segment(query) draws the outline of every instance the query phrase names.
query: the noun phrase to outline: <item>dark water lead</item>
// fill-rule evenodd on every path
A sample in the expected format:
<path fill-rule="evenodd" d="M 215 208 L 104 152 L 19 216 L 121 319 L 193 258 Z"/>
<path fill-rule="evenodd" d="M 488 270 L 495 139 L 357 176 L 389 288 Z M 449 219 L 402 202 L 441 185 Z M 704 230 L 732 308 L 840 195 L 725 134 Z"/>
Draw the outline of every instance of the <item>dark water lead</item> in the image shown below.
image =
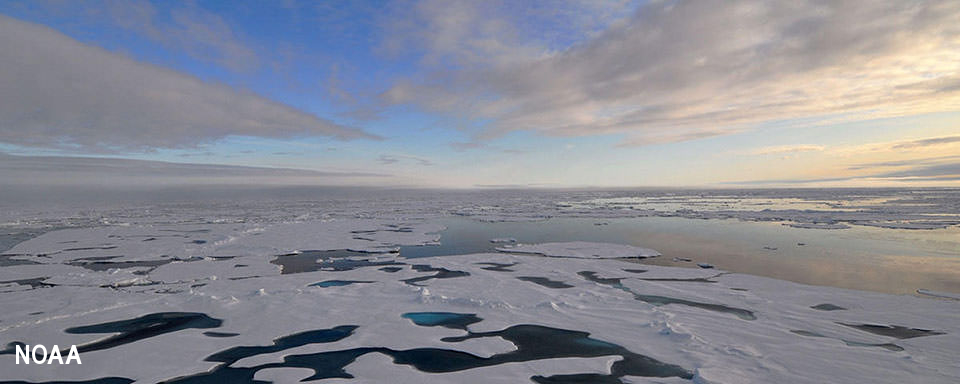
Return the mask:
<path fill-rule="evenodd" d="M 216 353 L 207 357 L 205 361 L 221 363 L 210 371 L 193 375 L 175 378 L 165 382 L 182 384 L 187 383 L 266 383 L 266 382 L 254 380 L 257 371 L 270 368 L 287 367 L 286 363 L 274 363 L 251 367 L 230 367 L 237 361 L 253 356 L 274 353 L 311 344 L 328 343 L 339 341 L 352 335 L 357 326 L 353 325 L 344 325 L 333 328 L 308 331 L 289 335 L 274 339 L 271 346 L 243 346 L 233 347 Z M 335 375 L 331 376 L 327 372 L 341 372 L 345 375 L 343 368 L 351 363 L 359 354 L 349 359 L 341 358 L 338 353 L 330 353 L 328 361 L 320 362 L 315 367 L 306 367 L 314 370 L 316 374 L 324 374 L 330 377 L 344 377 Z"/>
<path fill-rule="evenodd" d="M 859 347 L 880 347 L 891 351 L 895 351 L 899 352 L 905 349 L 895 344 L 889 343 L 883 343 L 879 344 L 865 343 L 859 342 L 842 339 L 837 339 L 843 342 L 848 346 Z M 790 332 L 803 336 L 807 337 L 826 338 L 830 338 L 830 337 L 817 333 L 809 331 L 803 330 L 791 330 Z"/>
<path fill-rule="evenodd" d="M 643 278 L 640 280 L 648 281 L 671 282 L 683 282 L 706 283 L 717 283 L 713 280 L 709 280 L 717 276 L 711 276 L 713 277 L 695 278 Z"/>
<path fill-rule="evenodd" d="M 846 310 L 846 308 L 842 307 L 832 304 L 826 303 L 822 303 L 824 304 L 820 304 L 812 306 L 810 308 L 822 311 L 827 311 Z"/>
<path fill-rule="evenodd" d="M 53 230 L 62 229 L 58 227 L 52 227 L 48 228 L 35 228 L 29 229 L 25 228 L 19 229 L 6 229 L 0 232 L 0 253 L 5 252 L 18 244 L 26 241 Z M 0 266 L 4 266 L 2 258 L 3 255 L 0 255 Z"/>
<path fill-rule="evenodd" d="M 747 320 L 754 320 L 757 318 L 752 311 L 739 308 L 726 306 L 724 305 L 698 302 L 687 300 L 655 295 L 646 295 L 634 294 L 636 299 L 657 306 L 673 304 L 678 304 L 719 312 L 733 314 L 742 319 Z"/>
<path fill-rule="evenodd" d="M 734 307 L 718 304 L 705 303 L 656 295 L 642 295 L 621 284 L 622 278 L 603 278 L 596 276 L 596 272 L 590 271 L 581 271 L 577 274 L 590 281 L 610 286 L 632 294 L 636 300 L 643 301 L 656 306 L 675 304 L 683 305 L 719 312 L 732 314 L 744 320 L 754 320 L 757 318 L 752 311 Z"/>
<path fill-rule="evenodd" d="M 106 245 L 104 246 L 98 246 L 84 247 L 70 248 L 64 249 L 56 253 L 63 252 L 81 251 L 96 250 L 109 250 L 118 248 L 118 245 Z"/>
<path fill-rule="evenodd" d="M 418 283 L 434 279 L 442 279 L 462 277 L 470 276 L 470 273 L 463 271 L 455 271 L 440 267 L 434 267 L 424 264 L 411 265 L 413 269 L 418 272 L 437 272 L 433 275 L 423 276 L 401 280 L 405 283 L 411 285 L 420 285 Z"/>
<path fill-rule="evenodd" d="M 517 263 L 506 263 L 484 262 L 474 263 L 480 265 L 488 265 L 480 269 L 499 272 L 515 272 L 515 270 L 508 268 L 519 264 Z"/>
<path fill-rule="evenodd" d="M 88 260 L 94 258 L 88 258 L 87 260 L 79 259 L 66 263 L 66 264 L 75 266 L 94 271 L 106 271 L 110 269 L 122 269 L 140 267 L 149 267 L 151 268 L 160 266 L 174 261 L 170 259 L 163 260 L 131 261 L 114 262 L 98 260 Z M 115 258 L 120 256 L 109 257 L 111 258 Z"/>
<path fill-rule="evenodd" d="M 863 331 L 879 335 L 893 337 L 899 339 L 906 339 L 925 336 L 941 335 L 946 333 L 938 331 L 905 327 L 896 325 L 859 324 L 839 323 L 838 324 L 857 329 Z"/>
<path fill-rule="evenodd" d="M 4 254 L 0 256 L 0 267 L 12 266 L 21 265 L 30 265 L 41 264 L 32 260 L 15 259 L 12 257 L 21 256 L 25 255 L 13 254 Z"/>
<path fill-rule="evenodd" d="M 45 283 L 44 281 L 50 277 L 39 277 L 37 278 L 33 278 L 17 280 L 1 281 L 0 280 L 0 284 L 5 284 L 12 283 L 20 285 L 29 286 L 34 289 L 39 288 L 44 288 L 57 286 L 54 284 Z"/>
<path fill-rule="evenodd" d="M 217 328 L 222 324 L 222 320 L 209 317 L 204 313 L 184 312 L 160 312 L 146 315 L 133 319 L 110 322 L 86 326 L 75 327 L 66 329 L 65 333 L 78 334 L 118 333 L 116 335 L 77 347 L 80 353 L 111 348 L 164 334 L 192 328 L 198 329 Z"/>
<path fill-rule="evenodd" d="M 557 281 L 549 279 L 550 278 L 531 276 L 521 276 L 516 278 L 523 281 L 531 282 L 548 288 L 557 289 L 571 288 L 575 286 L 564 283 L 561 281 Z"/>
<path fill-rule="evenodd" d="M 530 380 L 542 383 L 576 382 L 581 379 L 590 379 L 579 382 L 620 383 L 620 378 L 627 376 L 666 377 L 679 377 L 692 380 L 692 373 L 676 365 L 664 363 L 649 357 L 632 352 L 619 345 L 588 337 L 590 333 L 533 325 L 515 325 L 499 331 L 469 333 L 464 336 L 443 338 L 442 341 L 454 343 L 478 338 L 493 337 L 500 337 L 516 345 L 517 349 L 513 351 L 494 355 L 488 358 L 482 358 L 462 352 L 446 351 L 435 356 L 436 351 L 430 348 L 408 351 L 395 357 L 395 363 L 411 365 L 422 371 L 442 373 L 510 363 L 549 359 L 576 357 L 586 358 L 604 356 L 622 356 L 621 360 L 612 364 L 610 374 L 584 374 L 549 376 L 551 377 L 535 376 Z M 442 355 L 445 359 L 435 360 Z"/>
<path fill-rule="evenodd" d="M 464 336 L 443 338 L 445 342 L 456 343 L 476 338 L 501 337 L 517 346 L 516 350 L 484 358 L 461 351 L 437 348 L 421 348 L 398 350 L 382 347 L 363 347 L 344 350 L 285 356 L 282 362 L 249 367 L 230 367 L 231 364 L 243 358 L 265 353 L 273 353 L 311 343 L 332 342 L 349 336 L 356 327 L 346 326 L 317 331 L 308 337 L 306 333 L 288 336 L 275 340 L 273 346 L 261 347 L 236 347 L 209 357 L 205 360 L 224 363 L 208 372 L 174 379 L 167 382 L 180 384 L 189 383 L 253 382 L 257 371 L 272 368 L 305 368 L 313 370 L 314 374 L 301 381 L 309 381 L 333 378 L 354 378 L 344 369 L 359 357 L 371 353 L 380 353 L 391 357 L 395 364 L 409 365 L 422 372 L 435 373 L 446 373 L 519 362 L 570 357 L 620 356 L 621 360 L 612 365 L 610 374 L 585 374 L 530 377 L 532 381 L 540 383 L 620 383 L 623 376 L 678 377 L 692 380 L 693 374 L 682 367 L 661 362 L 649 357 L 631 352 L 621 346 L 589 337 L 589 333 L 532 325 L 515 325 L 500 331 L 469 333 Z M 443 312 L 420 312 L 401 315 L 419 325 L 428 326 L 440 326 L 463 329 L 468 325 L 481 320 L 474 315 Z"/>
<path fill-rule="evenodd" d="M 604 285 L 608 285 L 612 287 L 620 289 L 629 291 L 629 289 L 621 285 L 621 281 L 625 278 L 604 278 L 598 277 L 594 271 L 581 271 L 576 274 L 582 277 L 589 281 Z"/>
<path fill-rule="evenodd" d="M 406 265 L 402 263 L 393 261 L 371 261 L 366 259 L 371 255 L 370 253 L 345 250 L 329 250 L 327 251 L 303 251 L 299 253 L 284 255 L 280 255 L 269 263 L 281 266 L 281 274 L 289 274 L 319 271 L 348 271 L 358 268 L 376 266 Z"/>
<path fill-rule="evenodd" d="M 212 318 L 202 313 L 180 312 L 163 312 L 142 316 L 138 318 L 70 328 L 64 331 L 73 334 L 90 334 L 115 333 L 116 335 L 76 347 L 79 353 L 112 348 L 168 333 L 190 328 L 215 328 L 223 324 L 221 320 Z M 0 355 L 13 354 L 17 345 L 26 344 L 17 340 L 8 344 L 6 349 L 0 351 Z"/>
<path fill-rule="evenodd" d="M 327 280 L 325 281 L 309 284 L 309 286 L 314 286 L 323 288 L 345 286 L 353 284 L 360 284 L 373 283 L 373 281 L 367 281 L 345 280 Z"/>
<path fill-rule="evenodd" d="M 46 384 L 129 384 L 135 381 L 130 379 L 125 378 L 113 377 L 106 377 L 108 378 L 103 378 L 81 381 L 63 381 L 49 382 Z M 0 384 L 32 384 L 32 382 L 24 381 L 0 381 Z"/>
<path fill-rule="evenodd" d="M 233 347 L 210 356 L 204 361 L 225 363 L 226 366 L 245 358 L 265 354 L 278 352 L 306 345 L 320 343 L 328 343 L 341 340 L 350 336 L 358 327 L 354 325 L 344 325 L 333 328 L 307 331 L 289 335 L 274 339 L 272 345 L 268 346 L 245 346 Z"/>
<path fill-rule="evenodd" d="M 238 333 L 222 332 L 206 331 L 208 332 L 203 332 L 203 335 L 210 337 L 219 338 L 225 338 L 239 336 L 240 334 Z"/>

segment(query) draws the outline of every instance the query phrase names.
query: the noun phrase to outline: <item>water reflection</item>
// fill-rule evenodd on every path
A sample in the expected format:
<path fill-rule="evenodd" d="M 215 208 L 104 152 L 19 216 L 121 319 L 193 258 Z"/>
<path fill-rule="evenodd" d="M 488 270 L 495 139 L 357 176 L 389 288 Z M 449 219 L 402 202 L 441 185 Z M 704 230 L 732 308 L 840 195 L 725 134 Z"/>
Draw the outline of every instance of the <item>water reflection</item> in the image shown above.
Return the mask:
<path fill-rule="evenodd" d="M 793 228 L 776 223 L 746 222 L 735 220 L 697 220 L 669 217 L 643 217 L 605 220 L 606 225 L 594 225 L 597 219 L 577 218 L 556 218 L 535 222 L 479 222 L 464 217 L 439 220 L 447 229 L 441 233 L 440 246 L 401 247 L 400 254 L 405 257 L 432 256 L 495 252 L 496 245 L 490 239 L 511 237 L 522 243 L 577 241 L 607 242 L 649 247 L 659 251 L 665 256 L 640 260 L 645 264 L 687 267 L 697 266 L 672 259 L 710 263 L 721 269 L 811 284 L 901 294 L 913 294 L 919 288 L 960 293 L 960 227 L 933 230 L 917 231 L 864 227 L 854 227 L 843 231 Z M 765 246 L 777 250 L 764 250 Z"/>

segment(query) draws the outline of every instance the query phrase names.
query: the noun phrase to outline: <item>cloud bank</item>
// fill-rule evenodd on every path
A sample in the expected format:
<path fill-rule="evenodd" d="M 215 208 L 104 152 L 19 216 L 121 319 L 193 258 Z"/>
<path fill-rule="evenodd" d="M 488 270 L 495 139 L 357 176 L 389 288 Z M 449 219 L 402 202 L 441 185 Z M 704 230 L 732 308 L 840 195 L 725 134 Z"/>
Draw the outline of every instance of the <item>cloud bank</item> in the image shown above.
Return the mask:
<path fill-rule="evenodd" d="M 625 134 L 624 146 L 688 140 L 733 133 L 765 123 L 803 119 L 826 118 L 836 121 L 880 118 L 960 109 L 960 23 L 960 2 L 946 0 L 914 1 L 732 1 L 710 2 L 680 1 L 651 1 L 623 20 L 571 47 L 559 51 L 517 42 L 516 34 L 485 32 L 498 31 L 488 12 L 455 12 L 470 5 L 413 8 L 424 30 L 443 30 L 443 34 L 420 33 L 426 62 L 439 64 L 425 66 L 426 77 L 401 79 L 382 95 L 386 103 L 418 105 L 424 109 L 491 122 L 476 137 L 483 140 L 519 130 L 564 136 Z M 462 28 L 482 31 L 475 34 L 455 32 Z"/>
<path fill-rule="evenodd" d="M 63 186 L 82 185 L 121 186 L 227 184 L 264 185 L 310 185 L 365 184 L 364 180 L 382 182 L 391 176 L 379 173 L 323 171 L 281 168 L 252 167 L 227 165 L 180 163 L 112 158 L 44 156 L 23 156 L 0 153 L 0 179 L 15 185 Z"/>
<path fill-rule="evenodd" d="M 956 136 L 952 136 L 932 138 L 910 141 L 898 144 L 893 146 L 893 149 L 910 149 L 926 147 L 937 145 L 945 144 L 956 143 L 960 142 L 960 135 Z"/>
<path fill-rule="evenodd" d="M 360 129 L 338 124 L 274 101 L 221 84 L 209 83 L 182 73 L 135 61 L 124 56 L 82 43 L 49 28 L 0 15 L 0 142 L 24 146 L 67 148 L 83 151 L 149 150 L 155 148 L 187 147 L 232 135 L 283 138 L 326 136 L 341 140 L 379 138 Z"/>

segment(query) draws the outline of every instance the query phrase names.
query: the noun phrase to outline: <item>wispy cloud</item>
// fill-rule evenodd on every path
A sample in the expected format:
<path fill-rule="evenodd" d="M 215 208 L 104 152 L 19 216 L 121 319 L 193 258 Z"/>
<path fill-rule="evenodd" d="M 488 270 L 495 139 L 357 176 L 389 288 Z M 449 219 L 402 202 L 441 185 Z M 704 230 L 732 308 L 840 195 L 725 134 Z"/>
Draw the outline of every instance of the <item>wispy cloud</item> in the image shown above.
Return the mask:
<path fill-rule="evenodd" d="M 625 146 L 695 139 L 737 132 L 764 123 L 844 114 L 848 119 L 889 117 L 960 109 L 960 51 L 956 44 L 960 29 L 952 20 L 960 18 L 960 2 L 945 0 L 915 2 L 889 1 L 775 2 L 730 1 L 714 2 L 680 1 L 650 1 L 629 17 L 567 49 L 557 50 L 516 37 L 509 17 L 488 8 L 473 12 L 458 3 L 443 8 L 415 7 L 417 14 L 402 32 L 422 38 L 410 41 L 430 65 L 423 70 L 428 74 L 399 80 L 383 96 L 387 103 L 418 105 L 422 108 L 490 122 L 478 138 L 492 138 L 517 129 L 569 136 L 626 133 Z M 480 33 L 453 33 L 470 27 Z M 730 28 L 730 20 L 736 20 L 736 28 Z"/>
<path fill-rule="evenodd" d="M 890 178 L 909 178 L 913 177 L 936 178 L 942 178 L 946 177 L 953 178 L 960 178 L 960 162 L 952 162 L 943 164 L 919 166 L 904 170 L 882 173 L 873 176 L 875 177 Z"/>
<path fill-rule="evenodd" d="M 951 150 L 954 145 L 960 147 L 960 136 L 946 136 L 942 137 L 932 137 L 882 142 L 877 142 L 854 145 L 838 146 L 827 148 L 826 151 L 834 154 L 842 154 L 848 156 L 853 156 L 867 154 L 873 154 L 888 153 L 892 154 L 905 153 L 921 153 L 933 151 L 938 151 Z"/>
<path fill-rule="evenodd" d="M 116 1 L 78 1 L 65 2 L 37 2 L 36 7 L 49 6 L 46 12 L 60 12 L 72 15 L 72 22 L 93 24 L 102 23 L 111 23 L 129 32 L 135 33 L 168 49 L 184 53 L 199 60 L 215 64 L 236 72 L 250 72 L 259 68 L 264 64 L 263 58 L 239 36 L 237 31 L 233 28 L 220 16 L 203 8 L 195 2 L 181 2 L 168 4 L 168 9 L 159 9 L 149 1 L 136 0 Z"/>
<path fill-rule="evenodd" d="M 380 164 L 387 165 L 394 164 L 398 163 L 402 161 L 409 161 L 422 166 L 431 166 L 435 164 L 427 159 L 415 156 L 405 155 L 388 155 L 384 154 L 379 156 L 377 160 Z"/>
<path fill-rule="evenodd" d="M 26 146 L 73 148 L 86 151 L 141 150 L 160 148 L 188 147 L 234 135 L 285 138 L 309 136 L 327 136 L 339 139 L 375 139 L 379 137 L 357 128 L 342 125 L 227 85 L 206 82 L 189 75 L 136 61 L 80 42 L 46 27 L 20 21 L 0 15 L 0 103 L 0 142 Z"/>
<path fill-rule="evenodd" d="M 944 144 L 955 143 L 960 142 L 960 135 L 956 136 L 952 136 L 932 138 L 903 142 L 895 145 L 891 148 L 896 149 L 910 149 Z"/>
<path fill-rule="evenodd" d="M 728 182 L 723 184 L 746 185 L 807 184 L 816 184 L 846 182 L 862 180 L 877 180 L 899 182 L 942 182 L 960 180 L 960 162 L 952 162 L 937 164 L 921 161 L 916 162 L 904 161 L 903 162 L 877 163 L 878 167 L 898 166 L 907 168 L 901 170 L 880 172 L 876 170 L 860 175 L 818 178 L 774 179 L 752 180 Z M 854 167 L 850 169 L 869 170 L 876 167 Z"/>
<path fill-rule="evenodd" d="M 847 169 L 856 170 L 878 168 L 901 167 L 938 164 L 948 160 L 955 160 L 960 159 L 960 155 L 956 155 L 952 156 L 944 156 L 928 158 L 920 158 L 890 161 L 874 162 L 870 163 L 858 164 L 850 167 Z"/>
<path fill-rule="evenodd" d="M 817 145 L 812 145 L 801 144 L 797 145 L 788 145 L 764 147 L 753 150 L 749 152 L 750 154 L 759 155 L 787 154 L 805 152 L 816 152 L 823 151 L 825 147 Z"/>

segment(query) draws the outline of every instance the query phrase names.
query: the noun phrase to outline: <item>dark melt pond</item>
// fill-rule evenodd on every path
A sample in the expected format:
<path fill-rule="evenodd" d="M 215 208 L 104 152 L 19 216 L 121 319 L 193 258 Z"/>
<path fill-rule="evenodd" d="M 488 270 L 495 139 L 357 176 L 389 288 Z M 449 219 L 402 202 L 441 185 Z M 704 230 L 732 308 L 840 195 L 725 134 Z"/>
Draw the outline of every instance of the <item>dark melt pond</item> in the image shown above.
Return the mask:
<path fill-rule="evenodd" d="M 755 320 L 756 318 L 753 312 L 748 310 L 719 304 L 706 303 L 657 295 L 646 295 L 635 292 L 621 283 L 622 278 L 604 278 L 596 276 L 596 272 L 590 271 L 581 271 L 577 274 L 585 279 L 599 284 L 608 285 L 614 288 L 622 290 L 633 295 L 635 299 L 656 306 L 675 304 L 688 306 L 718 312 L 732 314 L 744 320 Z"/>
<path fill-rule="evenodd" d="M 210 356 L 205 360 L 222 363 L 210 371 L 174 379 L 167 383 L 208 383 L 251 382 L 259 370 L 274 368 L 307 368 L 315 373 L 302 381 L 308 381 L 335 378 L 354 378 L 344 369 L 358 358 L 369 353 L 378 353 L 391 357 L 395 364 L 411 366 L 419 371 L 431 373 L 446 373 L 505 364 L 557 358 L 578 357 L 621 356 L 612 366 L 610 374 L 585 373 L 581 374 L 530 377 L 531 381 L 539 383 L 621 383 L 624 376 L 669 377 L 692 378 L 691 372 L 679 366 L 662 362 L 628 350 L 618 345 L 589 337 L 589 333 L 534 325 L 515 325 L 499 331 L 471 333 L 466 327 L 483 320 L 474 314 L 443 312 L 416 312 L 401 315 L 418 326 L 437 326 L 467 331 L 466 335 L 442 338 L 444 342 L 453 344 L 477 338 L 500 337 L 516 345 L 516 350 L 487 357 L 482 357 L 453 349 L 427 347 L 402 350 L 380 347 L 365 347 L 285 356 L 282 362 L 246 367 L 232 367 L 233 363 L 245 358 L 268 353 L 275 353 L 309 344 L 334 342 L 349 337 L 358 327 L 348 325 L 285 336 L 277 339 L 269 346 L 248 346 L 234 347 Z"/>
<path fill-rule="evenodd" d="M 516 346 L 516 350 L 484 357 L 453 349 L 429 347 L 400 350 L 384 347 L 364 347 L 284 356 L 283 361 L 235 368 L 234 363 L 250 357 L 278 353 L 303 346 L 335 342 L 352 336 L 359 328 L 353 324 L 296 333 L 274 339 L 270 346 L 234 346 L 208 356 L 204 361 L 220 363 L 209 371 L 164 381 L 168 383 L 230 383 L 253 382 L 258 371 L 274 368 L 307 368 L 314 374 L 302 381 L 309 381 L 336 378 L 354 378 L 344 369 L 358 358 L 369 353 L 379 353 L 390 357 L 395 364 L 410 366 L 422 372 L 435 373 L 446 373 L 507 364 L 559 358 L 581 357 L 620 356 L 610 368 L 610 374 L 589 373 L 528 377 L 531 381 L 541 383 L 622 383 L 622 378 L 628 376 L 693 378 L 692 372 L 677 365 L 662 362 L 650 357 L 633 352 L 619 345 L 593 338 L 586 332 L 525 324 L 511 326 L 502 330 L 486 332 L 471 332 L 468 327 L 483 320 L 474 314 L 445 312 L 414 312 L 401 315 L 418 326 L 443 327 L 465 331 L 463 336 L 446 337 L 441 340 L 452 345 L 473 339 L 493 337 L 503 338 Z M 151 314 L 132 319 L 116 321 L 67 329 L 69 333 L 112 333 L 116 335 L 79 347 L 80 351 L 92 351 L 115 347 L 168 333 L 191 328 L 215 328 L 221 325 L 221 321 L 199 313 L 164 312 Z M 129 378 L 105 377 L 84 383 L 130 383 Z M 208 337 L 233 337 L 234 333 L 204 332 Z"/>
<path fill-rule="evenodd" d="M 222 324 L 222 320 L 212 318 L 203 313 L 185 312 L 163 312 L 145 315 L 137 318 L 76 327 L 66 329 L 65 333 L 76 334 L 113 334 L 113 335 L 99 340 L 78 346 L 77 350 L 81 353 L 112 348 L 169 333 L 191 328 L 201 329 L 216 328 Z M 5 354 L 12 354 L 14 350 L 12 347 L 22 342 L 12 342 L 5 351 L 0 351 L 0 355 Z"/>
<path fill-rule="evenodd" d="M 328 280 L 311 284 L 308 286 L 314 286 L 323 288 L 345 286 L 353 284 L 360 284 L 373 283 L 373 281 L 367 281 L 345 280 Z"/>
<path fill-rule="evenodd" d="M 923 329 L 911 328 L 895 325 L 860 324 L 837 323 L 839 324 L 857 329 L 863 331 L 879 335 L 897 338 L 898 339 L 905 339 L 926 336 L 940 335 L 945 334 L 942 332 Z"/>
<path fill-rule="evenodd" d="M 521 276 L 516 278 L 523 281 L 531 282 L 548 288 L 557 289 L 571 288 L 574 286 L 565 283 L 561 281 L 557 281 L 549 279 L 544 277 L 526 276 Z"/>
<path fill-rule="evenodd" d="M 842 339 L 837 339 L 843 342 L 848 346 L 857 347 L 878 347 L 897 352 L 905 350 L 903 348 L 895 344 L 889 343 L 866 343 L 853 341 Z M 829 338 L 829 337 L 818 333 L 802 330 L 791 330 L 790 332 L 806 337 L 825 338 Z"/>
<path fill-rule="evenodd" d="M 303 251 L 299 253 L 278 256 L 270 263 L 281 266 L 281 274 L 289 274 L 319 271 L 346 271 L 363 267 L 404 265 L 404 263 L 393 261 L 371 261 L 377 254 L 368 253 L 345 250 L 330 250 L 326 251 Z"/>

